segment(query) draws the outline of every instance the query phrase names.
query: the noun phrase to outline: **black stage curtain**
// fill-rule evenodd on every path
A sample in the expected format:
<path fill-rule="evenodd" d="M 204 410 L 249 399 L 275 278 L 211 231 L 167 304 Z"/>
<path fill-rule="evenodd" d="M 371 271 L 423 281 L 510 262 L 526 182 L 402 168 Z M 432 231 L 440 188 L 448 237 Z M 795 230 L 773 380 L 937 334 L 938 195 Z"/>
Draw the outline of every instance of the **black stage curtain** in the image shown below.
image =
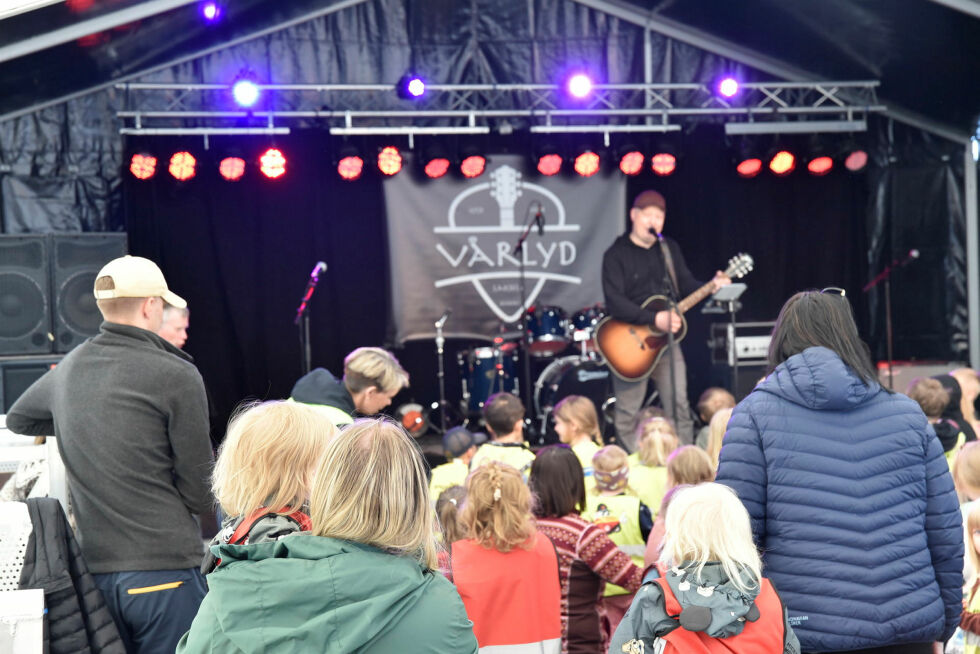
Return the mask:
<path fill-rule="evenodd" d="M 236 184 L 220 179 L 215 162 L 233 147 L 252 154 L 264 148 L 253 141 L 210 139 L 215 161 L 202 161 L 196 178 L 180 184 L 164 173 L 144 182 L 125 175 L 125 205 L 131 252 L 159 261 L 173 289 L 189 301 L 192 324 L 187 349 L 195 358 L 213 394 L 223 420 L 242 398 L 284 398 L 302 370 L 298 334 L 293 322 L 296 306 L 315 261 L 324 260 L 329 266 L 314 297 L 311 308 L 313 365 L 340 372 L 344 355 L 356 346 L 384 344 L 389 320 L 387 247 L 384 229 L 382 182 L 372 173 L 351 184 L 337 178 L 324 134 L 309 132 L 276 140 L 288 157 L 287 174 L 280 180 L 267 180 L 253 169 Z M 718 126 L 703 126 L 685 137 L 677 173 L 665 179 L 646 174 L 628 182 L 630 198 L 644 188 L 658 188 L 667 197 L 667 232 L 681 243 L 691 270 L 705 281 L 739 251 L 751 252 L 755 260 L 739 321 L 774 320 L 782 303 L 797 290 L 842 285 L 855 306 L 862 333 L 867 334 L 867 304 L 859 288 L 869 278 L 865 230 L 868 201 L 867 177 L 836 171 L 819 179 L 799 171 L 781 180 L 765 174 L 753 180 L 738 179 Z M 428 404 L 438 398 L 434 342 L 407 343 L 395 351 L 412 376 L 412 387 L 396 398 L 395 405 L 413 399 Z M 722 381 L 712 369 L 706 341 L 711 321 L 725 318 L 699 315 L 700 306 L 689 313 L 690 333 L 685 343 L 692 400 L 708 385 Z M 449 341 L 446 348 L 447 397 L 453 403 L 461 396 L 455 354 L 472 343 Z M 173 152 L 186 143 L 174 138 L 143 138 L 129 140 L 126 151 Z M 546 362 L 535 362 L 534 379 Z M 571 315 L 580 307 L 564 307 Z"/>

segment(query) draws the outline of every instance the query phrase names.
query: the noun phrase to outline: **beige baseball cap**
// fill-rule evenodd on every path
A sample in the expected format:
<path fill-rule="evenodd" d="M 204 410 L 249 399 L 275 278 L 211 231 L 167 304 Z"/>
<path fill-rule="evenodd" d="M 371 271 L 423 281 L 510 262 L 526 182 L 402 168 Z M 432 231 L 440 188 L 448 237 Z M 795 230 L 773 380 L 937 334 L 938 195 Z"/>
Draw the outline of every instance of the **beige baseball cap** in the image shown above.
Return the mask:
<path fill-rule="evenodd" d="M 145 258 L 127 255 L 111 261 L 102 268 L 96 278 L 111 277 L 115 288 L 107 290 L 94 290 L 96 299 L 157 297 L 161 297 L 172 306 L 179 308 L 186 308 L 186 301 L 169 290 L 163 273 L 155 263 Z"/>

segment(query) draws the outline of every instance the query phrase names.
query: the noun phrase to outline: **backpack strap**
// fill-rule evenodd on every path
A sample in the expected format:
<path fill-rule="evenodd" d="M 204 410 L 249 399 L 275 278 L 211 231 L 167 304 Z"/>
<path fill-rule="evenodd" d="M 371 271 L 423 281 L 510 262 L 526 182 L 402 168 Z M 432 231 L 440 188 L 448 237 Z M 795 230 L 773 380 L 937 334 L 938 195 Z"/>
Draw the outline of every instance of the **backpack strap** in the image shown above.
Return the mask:
<path fill-rule="evenodd" d="M 244 543 L 255 523 L 265 517 L 279 512 L 273 511 L 265 507 L 260 507 L 240 522 L 229 539 L 228 544 L 239 545 Z M 301 531 L 309 531 L 311 528 L 311 521 L 308 515 L 298 510 L 293 510 L 288 506 L 281 511 L 289 511 L 289 513 L 283 513 L 282 515 L 299 526 Z"/>

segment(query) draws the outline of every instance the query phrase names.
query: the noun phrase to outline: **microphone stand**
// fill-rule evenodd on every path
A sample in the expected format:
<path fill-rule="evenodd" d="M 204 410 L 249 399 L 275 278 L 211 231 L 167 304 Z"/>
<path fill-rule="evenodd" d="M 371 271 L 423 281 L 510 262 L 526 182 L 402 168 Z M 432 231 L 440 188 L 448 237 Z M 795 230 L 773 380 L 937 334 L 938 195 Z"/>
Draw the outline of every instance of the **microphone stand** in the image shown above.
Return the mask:
<path fill-rule="evenodd" d="M 310 320 L 308 310 L 308 305 L 317 286 L 320 274 L 328 269 L 324 262 L 317 262 L 311 274 L 297 310 L 294 325 L 300 325 L 301 366 L 303 375 L 308 374 L 311 370 Z"/>
<path fill-rule="evenodd" d="M 519 326 L 523 350 L 523 361 L 522 380 L 525 412 L 531 409 L 532 404 L 530 376 L 530 337 L 527 330 L 527 306 L 525 269 L 523 251 L 524 244 L 530 233 L 532 227 L 538 222 L 535 215 L 535 220 L 531 220 L 531 205 L 529 205 L 528 212 L 523 231 L 518 240 L 513 250 L 519 261 L 519 288 L 521 305 Z M 543 228 L 539 225 L 539 230 L 543 235 Z"/>
<path fill-rule="evenodd" d="M 918 249 L 911 249 L 903 261 L 895 259 L 873 279 L 864 286 L 862 291 L 867 293 L 879 283 L 884 281 L 886 332 L 886 348 L 888 379 L 888 387 L 894 391 L 893 374 L 893 340 L 892 317 L 890 295 L 890 276 L 893 271 L 903 267 L 919 257 Z"/>
<path fill-rule="evenodd" d="M 446 311 L 441 318 L 434 323 L 436 331 L 436 337 L 435 341 L 436 345 L 438 366 L 437 369 L 437 375 L 439 390 L 440 427 L 442 435 L 446 433 L 447 426 L 445 387 L 444 350 L 445 339 L 443 335 L 443 327 L 449 316 L 450 311 Z"/>
<path fill-rule="evenodd" d="M 668 355 L 669 373 L 670 383 L 672 391 L 671 396 L 671 413 L 675 430 L 677 427 L 677 389 L 675 364 L 673 356 L 673 349 L 675 345 L 674 333 L 672 329 L 672 316 L 676 311 L 675 293 L 666 262 L 666 258 L 664 258 L 664 281 L 668 306 L 668 310 L 671 315 L 668 321 L 667 335 L 668 343 Z M 661 248 L 667 248 L 668 246 L 665 240 L 658 234 L 658 242 Z"/>

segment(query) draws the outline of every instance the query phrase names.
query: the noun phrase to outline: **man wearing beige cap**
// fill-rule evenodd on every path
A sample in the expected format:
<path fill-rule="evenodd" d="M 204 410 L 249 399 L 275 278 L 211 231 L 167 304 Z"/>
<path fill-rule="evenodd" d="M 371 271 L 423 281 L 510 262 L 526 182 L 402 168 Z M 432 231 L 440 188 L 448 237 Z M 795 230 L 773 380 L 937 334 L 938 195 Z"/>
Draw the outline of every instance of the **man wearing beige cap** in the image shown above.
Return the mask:
<path fill-rule="evenodd" d="M 662 235 L 666 214 L 666 204 L 663 195 L 651 189 L 637 194 L 630 212 L 631 227 L 629 233 L 620 236 L 605 252 L 602 265 L 602 282 L 607 308 L 613 318 L 636 325 L 653 325 L 659 333 L 676 332 L 682 327 L 680 315 L 670 311 L 655 312 L 641 305 L 652 295 L 670 296 L 675 303 L 698 289 L 703 283 L 696 280 L 688 268 L 676 242 Z M 676 415 L 675 427 L 683 443 L 693 444 L 693 424 L 687 393 L 686 365 L 679 343 L 665 353 L 650 375 L 658 390 L 663 408 L 669 417 Z M 633 420 L 646 398 L 647 379 L 628 381 L 613 374 L 613 385 L 616 397 L 615 422 L 618 440 L 630 451 L 636 451 L 636 437 L 633 431 Z M 712 281 L 714 291 L 732 281 L 719 271 Z M 671 381 L 671 359 L 673 363 L 673 385 Z"/>
<path fill-rule="evenodd" d="M 165 302 L 180 308 L 187 302 L 169 290 L 161 270 L 150 260 L 128 256 L 110 261 L 96 277 L 94 294 L 104 319 L 99 334 L 72 350 L 60 364 L 33 384 L 9 410 L 6 426 L 17 434 L 55 435 L 66 468 L 82 552 L 110 609 L 129 652 L 174 651 L 181 634 L 187 630 L 207 589 L 197 570 L 202 558 L 200 531 L 194 515 L 209 509 L 212 503 L 208 481 L 212 463 L 206 398 L 202 378 L 186 354 L 158 336 Z"/>

